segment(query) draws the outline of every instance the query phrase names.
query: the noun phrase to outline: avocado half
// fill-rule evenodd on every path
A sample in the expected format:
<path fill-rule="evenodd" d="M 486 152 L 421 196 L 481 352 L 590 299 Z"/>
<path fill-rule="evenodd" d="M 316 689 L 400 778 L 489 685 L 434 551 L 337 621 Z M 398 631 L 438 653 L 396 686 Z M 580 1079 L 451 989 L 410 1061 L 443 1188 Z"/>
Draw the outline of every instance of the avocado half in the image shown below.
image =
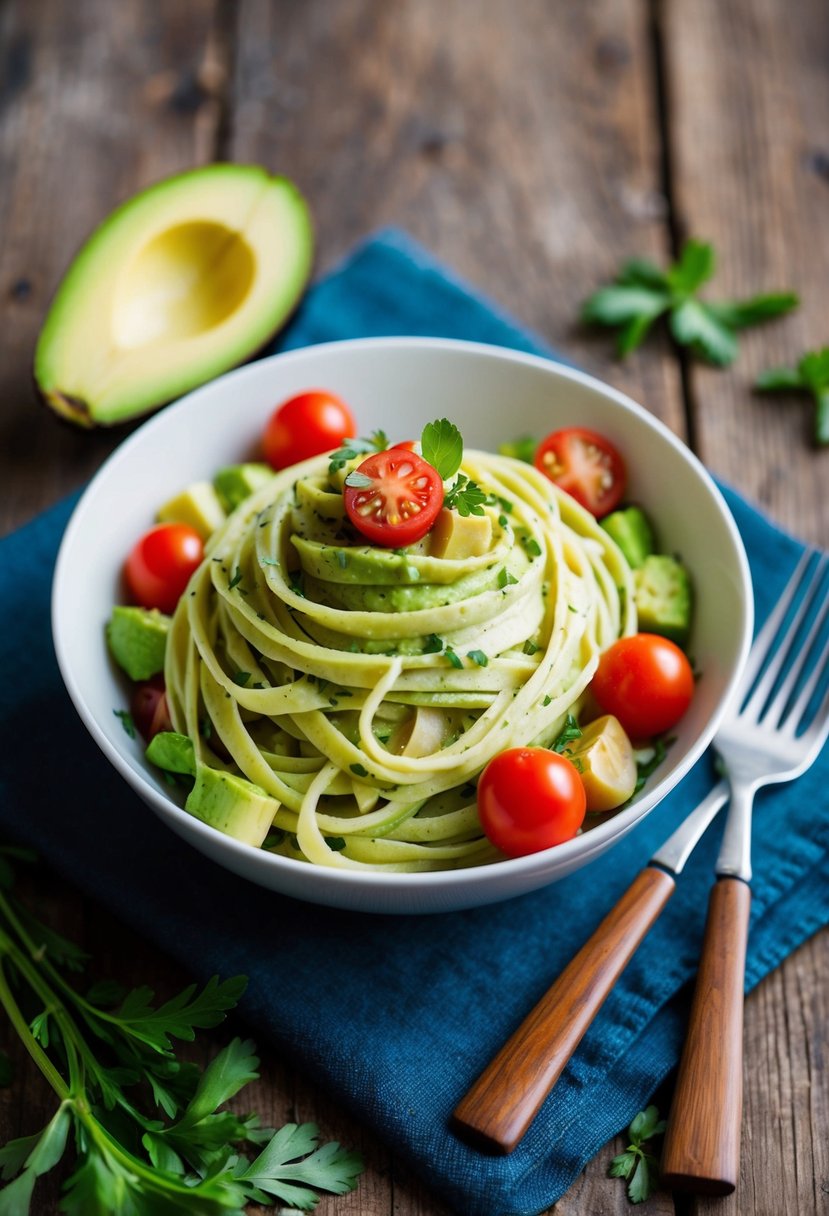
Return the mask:
<path fill-rule="evenodd" d="M 294 184 L 257 166 L 217 164 L 165 179 L 122 204 L 95 231 L 73 260 L 50 306 L 35 352 L 34 378 L 44 399 L 55 412 L 83 427 L 112 425 L 148 412 L 249 358 L 277 332 L 294 308 L 309 277 L 313 252 L 313 234 L 307 205 Z"/>

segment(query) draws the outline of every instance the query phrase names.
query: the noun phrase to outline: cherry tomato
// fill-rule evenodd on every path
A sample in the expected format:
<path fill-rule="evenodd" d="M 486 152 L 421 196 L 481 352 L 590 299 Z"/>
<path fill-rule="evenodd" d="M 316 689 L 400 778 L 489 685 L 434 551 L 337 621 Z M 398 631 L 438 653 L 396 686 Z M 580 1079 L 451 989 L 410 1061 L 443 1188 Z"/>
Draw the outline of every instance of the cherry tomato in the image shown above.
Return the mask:
<path fill-rule="evenodd" d="M 623 496 L 626 480 L 625 468 L 621 456 L 609 441 L 594 431 L 579 427 L 570 427 L 552 433 L 539 445 L 535 457 L 534 465 L 599 519 L 616 508 Z"/>
<path fill-rule="evenodd" d="M 370 484 L 358 486 L 345 485 L 344 494 L 345 509 L 352 523 L 359 532 L 374 544 L 386 547 L 404 547 L 419 540 L 429 531 L 442 507 L 444 498 L 443 483 L 437 471 L 417 454 L 399 447 L 370 455 L 355 471 Z"/>
<path fill-rule="evenodd" d="M 148 744 L 158 732 L 173 730 L 163 678 L 159 675 L 146 682 L 138 684 L 133 693 L 130 706 L 130 711 L 137 730 Z"/>
<path fill-rule="evenodd" d="M 563 756 L 541 747 L 512 748 L 495 757 L 485 768 L 479 780 L 477 798 L 479 816 L 486 835 L 495 846 L 510 857 L 522 856 L 542 850 L 570 839 L 575 835 L 584 818 L 586 807 L 585 789 L 575 766 Z"/>
<path fill-rule="evenodd" d="M 297 395 L 287 400 L 274 411 L 266 426 L 262 441 L 265 458 L 274 469 L 278 470 L 341 446 L 344 439 L 356 436 L 356 423 L 347 405 L 332 393 L 321 390 L 310 390 Z"/>
<path fill-rule="evenodd" d="M 200 535 L 189 525 L 177 523 L 166 523 L 153 528 L 142 536 L 130 552 L 125 565 L 125 576 L 128 588 L 134 601 L 145 608 L 156 608 L 166 613 L 172 613 L 192 574 L 203 560 L 204 548 Z"/>
<path fill-rule="evenodd" d="M 694 677 L 690 663 L 681 649 L 668 639 L 654 634 L 640 633 L 617 641 L 601 656 L 597 671 L 590 686 L 596 700 L 605 712 L 615 715 L 631 738 L 637 740 L 649 738 L 672 728 L 687 710 L 694 693 Z"/>

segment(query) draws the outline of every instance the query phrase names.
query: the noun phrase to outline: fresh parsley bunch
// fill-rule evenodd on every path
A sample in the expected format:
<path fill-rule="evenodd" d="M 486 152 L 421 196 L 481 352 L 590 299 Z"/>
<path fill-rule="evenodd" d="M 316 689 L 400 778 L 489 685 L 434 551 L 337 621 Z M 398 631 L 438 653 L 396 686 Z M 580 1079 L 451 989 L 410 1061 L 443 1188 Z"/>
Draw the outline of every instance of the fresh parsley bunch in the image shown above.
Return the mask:
<path fill-rule="evenodd" d="M 715 252 L 712 245 L 691 239 L 686 242 L 677 261 L 664 271 L 646 259 L 634 259 L 624 264 L 613 284 L 598 290 L 583 305 L 582 316 L 585 321 L 617 329 L 617 349 L 622 358 L 641 345 L 657 318 L 667 316 L 670 330 L 675 340 L 712 364 L 726 366 L 732 363 L 738 352 L 737 331 L 787 313 L 798 305 L 798 297 L 790 292 L 757 295 L 746 300 L 715 303 L 698 299 L 696 294 L 701 286 L 713 277 L 716 264 Z"/>
<path fill-rule="evenodd" d="M 610 1177 L 621 1177 L 627 1180 L 627 1190 L 630 1201 L 635 1204 L 645 1201 L 659 1186 L 659 1160 L 644 1147 L 656 1136 L 664 1132 L 667 1123 L 660 1119 L 656 1106 L 652 1105 L 636 1115 L 628 1129 L 630 1142 L 625 1152 L 615 1157 L 607 1170 Z"/>
<path fill-rule="evenodd" d="M 806 352 L 795 367 L 775 367 L 762 372 L 756 382 L 755 388 L 764 391 L 804 391 L 812 395 L 815 404 L 814 425 L 814 440 L 817 445 L 829 445 L 829 346 L 819 350 Z"/>
<path fill-rule="evenodd" d="M 11 859 L 25 857 L 20 850 L 2 849 L 0 853 L 0 1003 L 26 1048 L 55 1092 L 57 1104 L 53 1118 L 38 1133 L 10 1141 L 0 1152 L 0 1216 L 28 1216 L 36 1180 L 59 1164 L 73 1138 L 76 1163 L 62 1190 L 61 1211 L 74 1216 L 241 1216 L 250 1202 L 311 1210 L 317 1205 L 320 1190 L 342 1194 L 353 1189 L 362 1166 L 359 1156 L 331 1143 L 320 1146 L 315 1124 L 288 1124 L 278 1131 L 261 1126 L 256 1114 L 241 1116 L 222 1107 L 259 1073 L 253 1042 L 234 1039 L 203 1069 L 177 1058 L 172 1040 L 193 1040 L 197 1029 L 217 1026 L 241 997 L 246 978 L 212 979 L 199 992 L 194 984 L 159 1006 L 148 987 L 125 994 L 116 983 L 104 982 L 82 990 L 66 973 L 81 972 L 86 955 L 31 915 L 14 895 Z"/>

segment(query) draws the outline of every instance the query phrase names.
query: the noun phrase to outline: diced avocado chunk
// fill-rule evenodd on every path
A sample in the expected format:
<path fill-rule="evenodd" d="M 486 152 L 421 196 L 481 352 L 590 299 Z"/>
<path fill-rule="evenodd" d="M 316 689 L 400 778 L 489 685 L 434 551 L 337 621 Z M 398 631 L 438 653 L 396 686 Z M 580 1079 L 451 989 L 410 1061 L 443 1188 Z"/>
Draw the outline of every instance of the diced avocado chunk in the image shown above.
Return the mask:
<path fill-rule="evenodd" d="M 150 742 L 145 753 L 148 760 L 158 767 L 168 772 L 196 776 L 196 764 L 194 744 L 189 736 L 170 731 L 157 733 Z"/>
<path fill-rule="evenodd" d="M 692 589 L 689 575 L 685 567 L 672 556 L 652 554 L 646 557 L 640 567 L 634 571 L 635 599 L 640 631 L 656 633 L 668 638 L 682 647 L 686 644 L 690 630 L 692 609 Z"/>
<path fill-rule="evenodd" d="M 490 547 L 492 536 L 492 524 L 490 518 L 486 515 L 477 516 L 473 515 L 463 516 L 456 511 L 443 507 L 439 513 L 429 535 L 429 555 L 449 560 L 459 560 L 483 555 Z"/>
<path fill-rule="evenodd" d="M 262 845 L 279 807 L 279 802 L 268 795 L 264 790 L 243 778 L 198 763 L 196 771 L 196 782 L 185 803 L 185 809 L 209 825 L 242 842 L 258 847 Z"/>
<path fill-rule="evenodd" d="M 215 475 L 213 484 L 220 503 L 225 511 L 229 514 L 254 492 L 260 488 L 274 476 L 274 471 L 268 465 L 260 463 L 245 463 L 227 467 L 221 470 Z"/>
<path fill-rule="evenodd" d="M 638 506 L 634 505 L 614 511 L 601 520 L 601 525 L 616 543 L 631 568 L 635 570 L 641 567 L 647 558 L 654 553 L 655 545 L 652 527 L 644 512 Z"/>
<path fill-rule="evenodd" d="M 225 522 L 226 515 L 213 487 L 209 482 L 203 481 L 193 484 L 181 493 L 163 504 L 158 510 L 156 516 L 158 522 L 176 522 L 185 523 L 194 528 L 205 541 Z"/>
<path fill-rule="evenodd" d="M 167 637 L 171 619 L 156 609 L 128 606 L 115 606 L 106 629 L 108 645 L 114 659 L 133 681 L 146 680 L 163 670 Z"/>

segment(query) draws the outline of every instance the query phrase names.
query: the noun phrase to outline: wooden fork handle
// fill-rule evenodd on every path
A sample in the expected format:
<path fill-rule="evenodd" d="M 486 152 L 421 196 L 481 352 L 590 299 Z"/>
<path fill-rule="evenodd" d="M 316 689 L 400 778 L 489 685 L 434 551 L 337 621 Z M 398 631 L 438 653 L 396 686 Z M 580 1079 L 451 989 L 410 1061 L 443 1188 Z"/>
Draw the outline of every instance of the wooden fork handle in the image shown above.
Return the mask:
<path fill-rule="evenodd" d="M 546 993 L 457 1106 L 452 1119 L 454 1129 L 482 1149 L 507 1154 L 517 1145 L 635 950 L 676 888 L 673 876 L 654 866 L 648 866 L 639 874 L 625 894 Z"/>
<path fill-rule="evenodd" d="M 749 885 L 739 878 L 723 877 L 716 882 L 710 896 L 702 953 L 687 1035 L 665 1139 L 662 1162 L 662 1179 L 668 1189 L 723 1196 L 735 1190 L 739 1172 L 742 1095 L 743 1016 L 745 961 L 751 895 Z"/>

